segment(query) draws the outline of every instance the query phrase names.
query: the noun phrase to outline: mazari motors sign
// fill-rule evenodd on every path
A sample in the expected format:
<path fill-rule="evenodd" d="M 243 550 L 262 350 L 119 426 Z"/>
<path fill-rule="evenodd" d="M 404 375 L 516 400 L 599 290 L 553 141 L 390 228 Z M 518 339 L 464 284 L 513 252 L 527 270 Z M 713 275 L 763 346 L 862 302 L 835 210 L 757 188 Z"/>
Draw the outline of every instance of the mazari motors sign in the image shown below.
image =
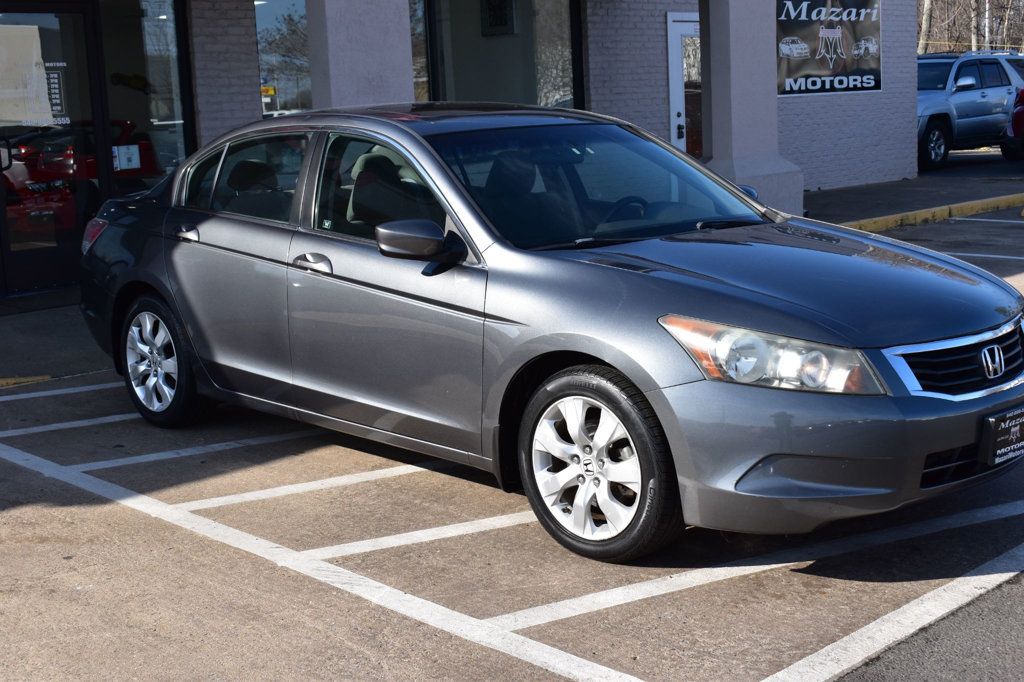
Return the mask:
<path fill-rule="evenodd" d="M 880 0 L 777 0 L 778 94 L 783 95 L 875 91 L 881 90 L 881 73 Z"/>

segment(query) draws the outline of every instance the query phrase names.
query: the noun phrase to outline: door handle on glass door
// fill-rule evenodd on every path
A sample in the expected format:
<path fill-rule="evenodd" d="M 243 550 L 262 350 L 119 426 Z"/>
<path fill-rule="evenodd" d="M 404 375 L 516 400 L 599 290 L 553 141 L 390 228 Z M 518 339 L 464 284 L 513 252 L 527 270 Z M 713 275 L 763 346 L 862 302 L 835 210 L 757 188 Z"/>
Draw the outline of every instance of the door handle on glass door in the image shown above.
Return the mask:
<path fill-rule="evenodd" d="M 180 241 L 200 242 L 200 235 L 198 230 L 195 226 L 189 225 L 183 225 L 178 227 L 177 236 Z"/>
<path fill-rule="evenodd" d="M 298 267 L 307 270 L 314 271 L 326 274 L 333 274 L 333 269 L 330 259 L 325 255 L 318 253 L 308 253 L 298 256 L 293 260 L 293 264 Z"/>

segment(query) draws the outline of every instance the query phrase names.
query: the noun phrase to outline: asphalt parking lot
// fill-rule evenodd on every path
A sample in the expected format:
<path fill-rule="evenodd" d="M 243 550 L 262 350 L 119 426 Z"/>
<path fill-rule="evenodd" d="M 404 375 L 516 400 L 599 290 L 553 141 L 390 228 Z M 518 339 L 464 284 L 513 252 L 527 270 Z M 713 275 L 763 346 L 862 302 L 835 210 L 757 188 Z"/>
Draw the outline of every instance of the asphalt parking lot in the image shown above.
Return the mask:
<path fill-rule="evenodd" d="M 31 378 L 32 382 L 0 390 L 0 626 L 5 635 L 0 657 L 3 677 L 291 678 L 710 679 L 826 679 L 849 671 L 852 679 L 1018 678 L 1024 667 L 1024 590 L 1016 573 L 1024 568 L 1024 466 L 962 493 L 880 516 L 833 525 L 806 537 L 755 537 L 691 529 L 666 552 L 627 567 L 595 563 L 565 552 L 539 528 L 523 495 L 500 492 L 486 474 L 311 427 L 234 408 L 218 408 L 196 427 L 172 432 L 150 427 L 137 417 L 121 384 L 86 335 L 73 307 L 0 318 L 0 379 Z M 951 253 L 991 270 L 1024 290 L 1024 219 L 1018 210 L 889 232 L 890 236 Z"/>

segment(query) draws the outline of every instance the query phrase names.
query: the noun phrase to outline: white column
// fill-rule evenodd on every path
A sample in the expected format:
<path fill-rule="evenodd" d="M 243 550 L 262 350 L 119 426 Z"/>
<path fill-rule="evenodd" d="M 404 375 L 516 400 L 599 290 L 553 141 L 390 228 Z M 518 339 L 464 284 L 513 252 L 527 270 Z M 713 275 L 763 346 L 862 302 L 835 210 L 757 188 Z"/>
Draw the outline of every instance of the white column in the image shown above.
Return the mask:
<path fill-rule="evenodd" d="M 775 3 L 764 0 L 712 0 L 706 3 L 709 34 L 708 45 L 710 74 L 705 73 L 704 80 L 711 83 L 711 160 L 707 163 L 712 169 L 735 182 L 756 187 L 763 203 L 786 212 L 802 215 L 804 179 L 801 169 L 783 158 L 779 152 L 775 25 Z"/>
<path fill-rule="evenodd" d="M 312 95 L 313 107 L 318 108 L 413 101 L 413 74 L 409 7 L 408 0 L 306 0 Z"/>

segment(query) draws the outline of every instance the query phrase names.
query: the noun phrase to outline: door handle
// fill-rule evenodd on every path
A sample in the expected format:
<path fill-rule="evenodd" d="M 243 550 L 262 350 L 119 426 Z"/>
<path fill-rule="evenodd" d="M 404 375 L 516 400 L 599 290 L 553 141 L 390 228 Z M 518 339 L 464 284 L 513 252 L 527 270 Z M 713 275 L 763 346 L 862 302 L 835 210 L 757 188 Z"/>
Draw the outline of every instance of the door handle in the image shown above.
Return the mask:
<path fill-rule="evenodd" d="M 327 274 L 333 274 L 333 269 L 330 259 L 325 255 L 318 253 L 305 253 L 293 259 L 292 264 L 302 269 Z"/>
<path fill-rule="evenodd" d="M 676 133 L 677 139 L 685 139 L 685 128 L 684 124 L 677 124 L 676 129 Z"/>
<path fill-rule="evenodd" d="M 3 144 L 4 149 L 6 150 L 6 156 L 4 160 L 0 161 L 0 171 L 5 171 L 9 169 L 13 166 L 13 154 L 11 142 L 8 138 L 4 137 L 0 139 Z"/>
<path fill-rule="evenodd" d="M 200 234 L 196 226 L 188 225 L 181 225 L 177 231 L 177 238 L 182 241 L 195 242 L 200 242 Z"/>

